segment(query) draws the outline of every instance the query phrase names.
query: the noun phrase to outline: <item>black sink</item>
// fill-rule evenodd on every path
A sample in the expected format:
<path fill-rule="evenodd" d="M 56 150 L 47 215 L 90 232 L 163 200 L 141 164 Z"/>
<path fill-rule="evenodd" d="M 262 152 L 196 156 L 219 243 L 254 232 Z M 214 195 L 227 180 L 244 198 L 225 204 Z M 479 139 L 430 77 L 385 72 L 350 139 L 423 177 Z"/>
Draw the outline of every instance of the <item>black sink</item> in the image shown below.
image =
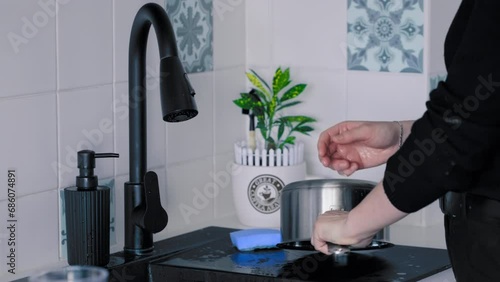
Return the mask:
<path fill-rule="evenodd" d="M 139 282 L 153 281 L 150 274 L 149 265 L 151 261 L 161 258 L 165 258 L 178 253 L 189 249 L 196 248 L 208 243 L 228 236 L 229 232 L 238 230 L 234 229 L 215 227 L 208 227 L 160 241 L 154 243 L 155 250 L 152 254 L 145 256 L 135 256 L 121 252 L 115 253 L 110 255 L 110 262 L 106 267 L 110 273 L 110 282 L 116 281 Z M 28 281 L 28 277 L 14 281 L 19 282 Z"/>
<path fill-rule="evenodd" d="M 229 233 L 238 229 L 215 227 L 207 227 L 195 231 L 170 238 L 155 243 L 155 252 L 147 256 L 135 256 L 120 252 L 112 254 L 108 268 L 110 272 L 110 281 L 144 282 L 149 281 L 284 281 L 357 281 L 417 281 L 452 267 L 446 250 L 438 249 L 395 245 L 384 249 L 352 252 L 341 260 L 312 251 L 281 249 L 273 249 L 249 252 L 240 252 L 231 245 Z M 25 278 L 15 281 L 29 281 Z"/>
<path fill-rule="evenodd" d="M 171 256 L 186 250 L 199 247 L 203 245 L 219 239 L 224 238 L 231 232 L 237 229 L 233 229 L 216 227 L 208 227 L 160 241 L 154 243 L 155 250 L 153 254 L 145 256 L 135 256 L 122 252 L 111 254 L 110 263 L 106 266 L 110 272 L 110 282 L 115 281 L 139 282 L 152 281 L 156 281 L 151 279 L 149 267 L 150 262 L 154 260 Z"/>
<path fill-rule="evenodd" d="M 352 251 L 348 255 L 337 257 L 325 255 L 315 251 L 280 249 L 274 249 L 246 252 L 239 251 L 231 244 L 229 232 L 220 238 L 196 247 L 151 262 L 150 268 L 153 281 L 301 281 L 417 281 L 452 267 L 446 250 L 438 249 L 395 245 L 391 247 L 381 249 L 360 251 Z"/>

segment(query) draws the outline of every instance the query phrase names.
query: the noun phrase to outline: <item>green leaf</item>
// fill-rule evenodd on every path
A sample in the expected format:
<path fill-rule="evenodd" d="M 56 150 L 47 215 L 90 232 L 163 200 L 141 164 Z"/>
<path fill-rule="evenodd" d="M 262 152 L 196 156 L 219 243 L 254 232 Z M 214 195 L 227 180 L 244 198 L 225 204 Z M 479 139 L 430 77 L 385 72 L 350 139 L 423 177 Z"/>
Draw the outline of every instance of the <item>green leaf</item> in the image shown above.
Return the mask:
<path fill-rule="evenodd" d="M 279 111 L 285 108 L 286 108 L 297 105 L 303 102 L 301 101 L 294 101 L 289 103 L 283 104 L 282 104 L 275 110 L 278 111 Z"/>
<path fill-rule="evenodd" d="M 266 148 L 267 150 L 272 149 L 276 149 L 276 144 L 275 140 L 272 137 L 268 137 L 266 140 Z"/>
<path fill-rule="evenodd" d="M 269 116 L 274 116 L 275 110 L 276 112 L 277 104 L 277 97 L 273 97 L 269 103 L 268 102 L 267 108 L 268 112 L 267 112 Z"/>
<path fill-rule="evenodd" d="M 292 87 L 284 93 L 280 100 L 280 102 L 283 102 L 294 98 L 298 96 L 303 92 L 307 85 L 305 84 L 298 84 Z"/>
<path fill-rule="evenodd" d="M 285 130 L 285 125 L 284 123 L 280 123 L 279 127 L 278 128 L 278 134 L 277 138 L 279 141 L 282 137 Z"/>
<path fill-rule="evenodd" d="M 267 102 L 269 101 L 269 97 L 261 91 L 257 89 L 254 89 L 256 94 L 261 100 L 263 102 Z"/>
<path fill-rule="evenodd" d="M 285 71 L 281 71 L 281 67 L 279 67 L 276 71 L 273 80 L 273 93 L 276 94 L 291 83 L 290 76 L 290 72 L 288 67 Z"/>
<path fill-rule="evenodd" d="M 262 112 L 263 110 L 263 103 L 248 93 L 240 93 L 241 97 L 241 98 L 232 101 L 237 105 L 237 106 L 243 109 L 251 110 L 255 112 Z"/>
<path fill-rule="evenodd" d="M 260 132 L 263 137 L 265 137 L 267 134 L 267 128 L 264 122 L 264 119 L 260 118 L 260 120 L 258 117 L 258 121 L 256 127 Z"/>
<path fill-rule="evenodd" d="M 293 130 L 299 132 L 303 134 L 309 135 L 308 132 L 310 132 L 314 130 L 315 129 L 309 126 L 299 126 L 301 127 L 297 127 Z"/>
<path fill-rule="evenodd" d="M 253 102 L 250 98 L 246 97 L 244 97 L 234 100 L 233 101 L 237 106 L 243 109 L 250 110 L 252 108 Z"/>
<path fill-rule="evenodd" d="M 255 71 L 251 70 L 249 70 L 251 71 L 246 73 L 247 77 L 251 83 L 255 86 L 266 95 L 270 96 L 272 95 L 271 90 L 271 89 L 265 80 L 260 77 Z"/>
<path fill-rule="evenodd" d="M 265 124 L 264 119 L 259 119 L 259 117 L 256 125 L 256 128 L 267 130 L 267 128 Z"/>
<path fill-rule="evenodd" d="M 296 137 L 294 136 L 289 136 L 282 142 L 287 144 L 291 144 L 293 145 L 295 141 Z"/>
<path fill-rule="evenodd" d="M 288 122 L 298 122 L 303 123 L 309 122 L 313 122 L 317 121 L 313 118 L 307 116 L 303 116 L 299 115 L 300 116 L 284 116 L 280 118 Z"/>
<path fill-rule="evenodd" d="M 255 115 L 253 116 L 260 117 L 264 117 L 265 115 L 265 109 L 264 107 L 259 105 L 260 106 L 256 106 L 252 108 L 252 113 Z"/>

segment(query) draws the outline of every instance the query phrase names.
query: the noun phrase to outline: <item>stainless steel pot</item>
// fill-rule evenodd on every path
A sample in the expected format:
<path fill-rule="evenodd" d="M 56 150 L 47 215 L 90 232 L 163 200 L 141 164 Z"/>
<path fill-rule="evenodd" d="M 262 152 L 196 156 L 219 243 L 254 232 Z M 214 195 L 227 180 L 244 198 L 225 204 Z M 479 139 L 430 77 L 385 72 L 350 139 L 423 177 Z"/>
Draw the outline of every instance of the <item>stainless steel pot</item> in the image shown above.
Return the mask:
<path fill-rule="evenodd" d="M 280 212 L 282 242 L 279 246 L 284 248 L 307 249 L 311 249 L 310 239 L 313 226 L 318 216 L 323 213 L 330 210 L 340 210 L 349 211 L 362 201 L 367 194 L 375 187 L 376 183 L 369 181 L 350 179 L 317 179 L 294 182 L 290 183 L 282 189 Z M 366 248 L 379 248 L 387 245 L 383 242 L 387 240 L 388 228 L 385 228 L 376 234 L 373 243 Z"/>

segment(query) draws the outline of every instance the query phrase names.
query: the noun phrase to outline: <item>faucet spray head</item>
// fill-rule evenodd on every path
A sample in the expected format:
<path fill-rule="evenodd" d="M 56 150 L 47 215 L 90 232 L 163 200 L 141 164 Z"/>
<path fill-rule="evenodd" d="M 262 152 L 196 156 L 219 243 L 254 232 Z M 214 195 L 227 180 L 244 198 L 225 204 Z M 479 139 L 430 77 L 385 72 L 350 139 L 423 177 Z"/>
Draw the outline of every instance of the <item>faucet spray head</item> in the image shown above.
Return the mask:
<path fill-rule="evenodd" d="M 161 101 L 164 121 L 169 122 L 179 122 L 191 119 L 198 114 L 196 103 L 194 99 L 195 92 L 191 85 L 187 75 L 184 70 L 182 64 L 177 56 L 163 57 L 160 63 L 160 85 Z"/>

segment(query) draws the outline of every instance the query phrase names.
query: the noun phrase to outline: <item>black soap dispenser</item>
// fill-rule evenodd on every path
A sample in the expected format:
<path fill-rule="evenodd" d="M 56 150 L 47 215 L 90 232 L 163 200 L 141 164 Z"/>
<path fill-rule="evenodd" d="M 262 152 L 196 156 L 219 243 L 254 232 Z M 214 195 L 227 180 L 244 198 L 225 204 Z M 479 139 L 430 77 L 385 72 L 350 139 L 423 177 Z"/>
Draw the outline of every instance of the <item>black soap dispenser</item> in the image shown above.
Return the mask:
<path fill-rule="evenodd" d="M 78 160 L 79 176 L 76 177 L 76 187 L 69 187 L 64 189 L 65 205 L 65 214 L 67 233 L 67 255 L 69 265 L 87 265 L 104 266 L 108 264 L 109 260 L 110 246 L 109 239 L 110 217 L 110 188 L 105 186 L 98 186 L 98 177 L 94 174 L 95 162 L 95 158 L 116 158 L 120 156 L 115 153 L 96 153 L 90 150 L 82 150 L 78 152 Z"/>

